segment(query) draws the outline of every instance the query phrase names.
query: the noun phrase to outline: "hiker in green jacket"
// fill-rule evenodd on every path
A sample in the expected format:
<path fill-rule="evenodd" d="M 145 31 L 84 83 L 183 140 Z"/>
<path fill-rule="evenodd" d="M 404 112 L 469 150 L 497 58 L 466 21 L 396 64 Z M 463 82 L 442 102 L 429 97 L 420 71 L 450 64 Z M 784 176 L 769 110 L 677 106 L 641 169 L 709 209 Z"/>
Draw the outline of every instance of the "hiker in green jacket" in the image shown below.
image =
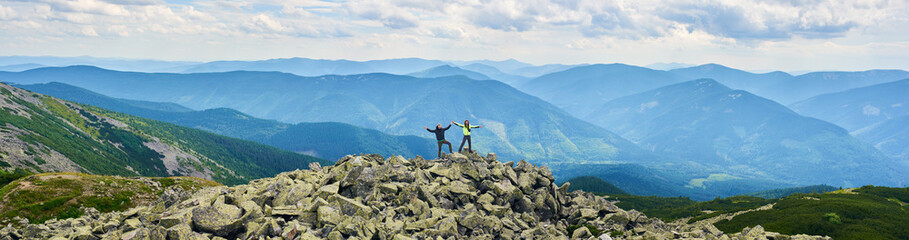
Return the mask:
<path fill-rule="evenodd" d="M 461 143 L 459 147 L 459 152 L 462 150 L 464 145 L 465 141 L 468 143 L 468 152 L 472 152 L 472 143 L 470 133 L 471 135 L 471 129 L 475 128 L 479 128 L 483 127 L 480 125 L 471 125 L 469 124 L 469 120 L 465 120 L 463 125 L 455 122 L 454 121 L 450 122 L 462 128 L 463 134 L 463 138 Z"/>
<path fill-rule="evenodd" d="M 451 126 L 451 125 L 448 126 L 444 128 L 441 127 L 441 124 L 438 124 L 436 128 L 432 130 L 426 127 L 423 128 L 427 130 L 428 131 L 434 133 L 436 136 L 438 147 L 438 154 L 439 158 L 441 158 L 442 148 L 443 144 L 448 144 L 449 150 L 449 152 L 452 152 L 452 147 L 450 142 L 446 140 L 445 139 L 444 132 L 448 130 Z"/>

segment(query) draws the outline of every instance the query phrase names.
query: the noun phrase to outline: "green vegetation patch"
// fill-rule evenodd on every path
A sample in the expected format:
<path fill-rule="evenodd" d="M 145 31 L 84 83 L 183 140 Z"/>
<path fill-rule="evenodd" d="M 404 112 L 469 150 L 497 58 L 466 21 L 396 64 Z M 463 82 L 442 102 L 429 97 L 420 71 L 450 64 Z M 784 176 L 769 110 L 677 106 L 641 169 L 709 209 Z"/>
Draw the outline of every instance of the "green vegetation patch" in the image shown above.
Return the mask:
<path fill-rule="evenodd" d="M 867 186 L 849 192 L 836 192 L 820 194 L 796 194 L 780 199 L 771 210 L 750 212 L 737 216 L 730 221 L 723 220 L 714 225 L 724 232 L 737 232 L 744 228 L 759 225 L 763 226 L 766 230 L 786 234 L 797 234 L 826 235 L 836 239 L 909 239 L 909 206 L 902 203 L 909 199 L 909 188 L 894 188 Z"/>
<path fill-rule="evenodd" d="M 6 98 L 24 107 L 31 116 L 28 118 L 12 114 L 6 111 L 0 111 L 0 121 L 32 132 L 15 136 L 29 145 L 27 151 L 30 156 L 39 153 L 30 146 L 42 146 L 57 151 L 89 171 L 98 174 L 103 174 L 133 176 L 140 174 L 146 176 L 166 176 L 165 168 L 157 153 L 143 145 L 142 138 L 97 119 L 87 119 L 68 106 L 52 98 L 39 96 L 43 104 L 39 106 L 19 98 Z M 37 166 L 31 166 L 38 172 Z M 127 168 L 133 168 L 136 172 L 131 171 Z"/>
<path fill-rule="evenodd" d="M 28 131 L 15 137 L 28 144 L 27 155 L 36 155 L 41 151 L 55 150 L 93 174 L 128 176 L 142 176 L 163 177 L 169 175 L 161 159 L 162 155 L 144 144 L 154 138 L 202 158 L 201 163 L 189 163 L 198 171 L 212 170 L 214 180 L 231 185 L 247 183 L 251 179 L 273 176 L 278 173 L 298 169 L 307 169 L 309 162 L 319 162 L 326 166 L 332 162 L 253 142 L 225 137 L 198 130 L 118 113 L 86 105 L 78 105 L 42 95 L 31 94 L 41 101 L 36 104 L 15 96 L 2 98 L 22 107 L 30 117 L 25 117 L 13 114 L 9 111 L 0 111 L 0 122 Z M 23 163 L 40 173 L 40 167 L 31 163 L 46 164 L 45 159 L 35 158 L 34 162 L 28 161 Z M 110 117 L 126 123 L 127 127 L 118 127 L 106 121 L 104 117 Z"/>
<path fill-rule="evenodd" d="M 827 185 L 813 185 L 809 186 L 801 187 L 785 188 L 768 190 L 754 193 L 746 194 L 744 195 L 758 197 L 769 199 L 773 199 L 780 198 L 791 195 L 797 193 L 822 193 L 834 191 L 840 189 L 835 187 Z"/>
<path fill-rule="evenodd" d="M 640 211 L 650 217 L 655 217 L 668 222 L 684 218 L 691 218 L 688 222 L 693 222 L 727 213 L 736 212 L 755 208 L 775 202 L 772 200 L 747 196 L 735 196 L 724 198 L 717 198 L 711 201 L 697 202 L 685 197 L 668 197 L 646 196 L 624 195 L 613 195 L 610 199 L 620 200 L 616 205 L 623 209 L 634 209 Z"/>
<path fill-rule="evenodd" d="M 128 124 L 135 132 L 153 136 L 170 145 L 192 150 L 192 151 L 210 159 L 217 159 L 217 164 L 211 161 L 202 161 L 202 165 L 213 172 L 214 180 L 229 185 L 244 184 L 253 179 L 272 176 L 281 172 L 299 169 L 307 169 L 310 162 L 318 162 L 324 165 L 333 164 L 330 161 L 279 149 L 263 144 L 217 135 L 197 129 L 188 128 L 173 124 L 133 116 L 86 105 L 81 106 L 87 110 L 103 116 L 109 117 Z M 124 137 L 131 134 L 124 133 Z"/>
<path fill-rule="evenodd" d="M 81 208 L 94 208 L 102 212 L 121 211 L 132 207 L 154 203 L 163 191 L 166 186 L 178 186 L 187 190 L 197 190 L 203 187 L 220 185 L 214 182 L 190 177 L 153 178 L 153 180 L 162 183 L 160 187 L 149 184 L 141 179 L 110 176 L 102 176 L 73 173 L 47 173 L 27 176 L 11 182 L 0 190 L 2 198 L 0 202 L 0 223 L 10 223 L 12 218 L 19 216 L 27 219 L 32 223 L 42 223 L 50 219 L 59 218 L 69 218 L 81 216 L 83 212 Z"/>
<path fill-rule="evenodd" d="M 6 170 L 0 169 L 0 187 L 4 187 L 5 186 L 9 183 L 15 180 L 28 175 L 32 174 L 31 172 L 25 169 L 21 169 L 17 168 L 18 169 L 10 170 Z M 0 192 L 1 195 L 3 193 L 1 192 Z"/>

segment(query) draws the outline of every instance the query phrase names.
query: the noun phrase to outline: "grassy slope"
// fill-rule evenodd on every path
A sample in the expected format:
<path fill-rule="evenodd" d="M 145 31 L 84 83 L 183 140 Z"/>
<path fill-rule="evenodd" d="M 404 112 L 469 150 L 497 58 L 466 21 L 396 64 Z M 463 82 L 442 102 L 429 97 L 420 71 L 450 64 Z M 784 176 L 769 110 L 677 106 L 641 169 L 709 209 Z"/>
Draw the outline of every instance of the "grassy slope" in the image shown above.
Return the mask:
<path fill-rule="evenodd" d="M 603 195 L 608 195 L 610 199 L 618 200 L 617 206 L 624 209 L 635 209 L 644 213 L 648 216 L 670 221 L 687 218 L 690 223 L 724 214 L 753 209 L 770 204 L 775 204 L 771 210 L 749 212 L 735 217 L 731 221 L 722 220 L 714 224 L 721 230 L 728 232 L 737 232 L 746 227 L 763 226 L 766 230 L 791 235 L 797 234 L 826 235 L 838 239 L 909 239 L 909 188 L 866 187 L 829 192 L 836 189 L 830 186 L 820 185 L 769 190 L 752 194 L 769 198 L 750 196 L 735 196 L 699 202 L 683 197 L 671 197 L 639 196 L 597 192 L 612 185 L 597 178 L 583 177 L 570 180 L 572 189 L 578 189 Z M 605 183 L 607 187 L 596 186 L 596 183 Z M 781 198 L 775 196 L 787 195 Z"/>
<path fill-rule="evenodd" d="M 827 185 L 812 185 L 810 186 L 788 188 L 774 189 L 752 193 L 746 194 L 743 195 L 757 197 L 769 199 L 775 199 L 785 197 L 797 193 L 822 193 L 834 191 L 839 188 Z"/>
<path fill-rule="evenodd" d="M 46 96 L 13 89 L 16 93 L 0 85 L 0 93 L 7 104 L 23 107 L 20 111 L 30 116 L 25 118 L 12 109 L 3 109 L 0 113 L 0 130 L 6 130 L 10 126 L 29 131 L 16 137 L 30 145 L 26 152 L 45 152 L 49 149 L 59 152 L 91 173 L 96 174 L 130 176 L 168 176 L 159 153 L 143 144 L 154 138 L 205 159 L 197 169 L 206 168 L 214 172 L 213 179 L 224 184 L 242 184 L 252 179 L 270 176 L 280 172 L 307 168 L 308 163 L 316 161 L 327 165 L 329 161 L 287 151 L 254 142 L 226 137 L 198 130 L 114 112 L 91 106 L 74 104 Z M 126 128 L 117 127 L 105 121 L 100 120 L 98 116 L 109 117 L 128 124 Z M 31 103 L 24 98 L 35 98 L 40 104 Z M 31 166 L 33 171 L 42 172 L 38 166 Z M 45 146 L 48 148 L 32 149 L 31 146 Z"/>
<path fill-rule="evenodd" d="M 119 211 L 133 207 L 150 205 L 156 201 L 166 187 L 175 185 L 191 191 L 200 189 L 204 187 L 221 185 L 217 183 L 199 178 L 185 177 L 150 178 L 151 182 L 139 178 L 131 178 L 112 176 L 90 175 L 78 173 L 43 173 L 24 177 L 14 181 L 0 189 L 0 223 L 10 223 L 12 218 L 18 216 L 27 219 L 32 223 L 38 223 L 55 218 L 67 218 L 80 216 L 83 212 L 79 207 L 92 207 L 102 212 Z"/>
<path fill-rule="evenodd" d="M 3 87 L 0 91 L 8 102 L 24 107 L 23 111 L 31 116 L 25 117 L 15 114 L 9 109 L 0 110 L 0 122 L 6 123 L 1 127 L 13 126 L 17 128 L 30 131 L 30 133 L 18 135 L 19 139 L 34 146 L 44 145 L 64 155 L 87 170 L 97 174 L 134 175 L 137 173 L 148 176 L 165 176 L 164 167 L 160 161 L 153 161 L 161 156 L 143 145 L 143 138 L 102 121 L 92 121 L 87 112 L 77 112 L 63 103 L 45 96 L 34 94 L 33 96 L 40 100 L 44 107 L 33 104 L 17 96 Z M 130 171 L 126 168 L 130 167 L 137 172 Z M 37 167 L 33 167 L 35 171 L 41 171 Z M 121 149 L 114 145 L 119 143 Z"/>
<path fill-rule="evenodd" d="M 133 127 L 136 131 L 156 137 L 169 145 L 186 147 L 217 162 L 204 162 L 207 168 L 212 169 L 221 179 L 215 177 L 215 180 L 230 185 L 244 183 L 252 179 L 271 176 L 281 172 L 299 169 L 307 169 L 310 162 L 319 162 L 324 165 L 332 163 L 326 160 L 295 153 L 250 141 L 221 136 L 200 130 L 133 116 L 86 105 L 85 108 L 102 115 L 110 117 L 128 124 Z M 215 166 L 215 164 L 222 166 L 240 177 L 234 177 L 225 170 Z"/>
<path fill-rule="evenodd" d="M 779 200 L 771 210 L 750 212 L 736 217 L 729 221 L 724 220 L 714 224 L 721 230 L 728 232 L 736 232 L 747 226 L 762 225 L 766 230 L 788 234 L 802 234 L 825 235 L 838 239 L 909 239 L 909 188 L 893 188 L 866 186 L 858 189 L 820 194 L 796 194 Z"/>

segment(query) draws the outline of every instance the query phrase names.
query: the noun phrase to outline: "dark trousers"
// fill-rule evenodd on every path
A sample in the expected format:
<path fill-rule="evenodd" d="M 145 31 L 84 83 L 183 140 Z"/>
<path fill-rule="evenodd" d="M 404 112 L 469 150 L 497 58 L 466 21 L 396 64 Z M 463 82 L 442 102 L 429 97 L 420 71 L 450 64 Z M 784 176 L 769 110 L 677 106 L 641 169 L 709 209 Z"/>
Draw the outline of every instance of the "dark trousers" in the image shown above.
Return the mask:
<path fill-rule="evenodd" d="M 437 141 L 438 145 L 438 154 L 439 158 L 441 158 L 442 148 L 443 144 L 447 144 L 448 146 L 450 154 L 452 151 L 452 146 L 450 142 L 446 140 L 439 140 Z"/>
<path fill-rule="evenodd" d="M 469 135 L 465 135 L 463 138 L 461 143 L 459 147 L 459 152 L 463 149 L 464 143 L 467 142 L 468 144 L 468 151 L 472 151 L 472 145 L 471 136 Z"/>

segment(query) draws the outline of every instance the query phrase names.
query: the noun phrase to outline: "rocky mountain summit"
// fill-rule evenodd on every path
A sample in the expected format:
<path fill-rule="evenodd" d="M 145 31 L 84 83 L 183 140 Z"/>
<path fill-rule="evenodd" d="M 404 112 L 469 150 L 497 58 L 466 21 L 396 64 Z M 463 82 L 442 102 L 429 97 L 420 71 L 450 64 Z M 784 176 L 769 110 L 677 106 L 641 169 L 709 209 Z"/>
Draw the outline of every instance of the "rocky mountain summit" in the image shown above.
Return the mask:
<path fill-rule="evenodd" d="M 41 224 L 9 225 L 0 230 L 0 239 L 393 239 L 721 239 L 829 239 L 809 236 L 787 236 L 766 232 L 758 226 L 735 234 L 725 234 L 709 224 L 666 223 L 658 219 L 649 218 L 634 210 L 626 211 L 599 196 L 579 191 L 568 193 L 565 186 L 557 186 L 549 169 L 532 165 L 524 161 L 501 163 L 493 153 L 485 157 L 472 153 L 453 153 L 436 160 L 410 159 L 394 156 L 387 159 L 378 155 L 347 156 L 337 161 L 335 165 L 323 167 L 316 163 L 310 166 L 311 170 L 300 170 L 282 173 L 272 178 L 254 180 L 247 185 L 210 187 L 191 194 L 176 188 L 168 188 L 156 203 L 122 212 L 100 213 L 87 208 L 86 215 L 75 219 L 53 220 Z"/>

